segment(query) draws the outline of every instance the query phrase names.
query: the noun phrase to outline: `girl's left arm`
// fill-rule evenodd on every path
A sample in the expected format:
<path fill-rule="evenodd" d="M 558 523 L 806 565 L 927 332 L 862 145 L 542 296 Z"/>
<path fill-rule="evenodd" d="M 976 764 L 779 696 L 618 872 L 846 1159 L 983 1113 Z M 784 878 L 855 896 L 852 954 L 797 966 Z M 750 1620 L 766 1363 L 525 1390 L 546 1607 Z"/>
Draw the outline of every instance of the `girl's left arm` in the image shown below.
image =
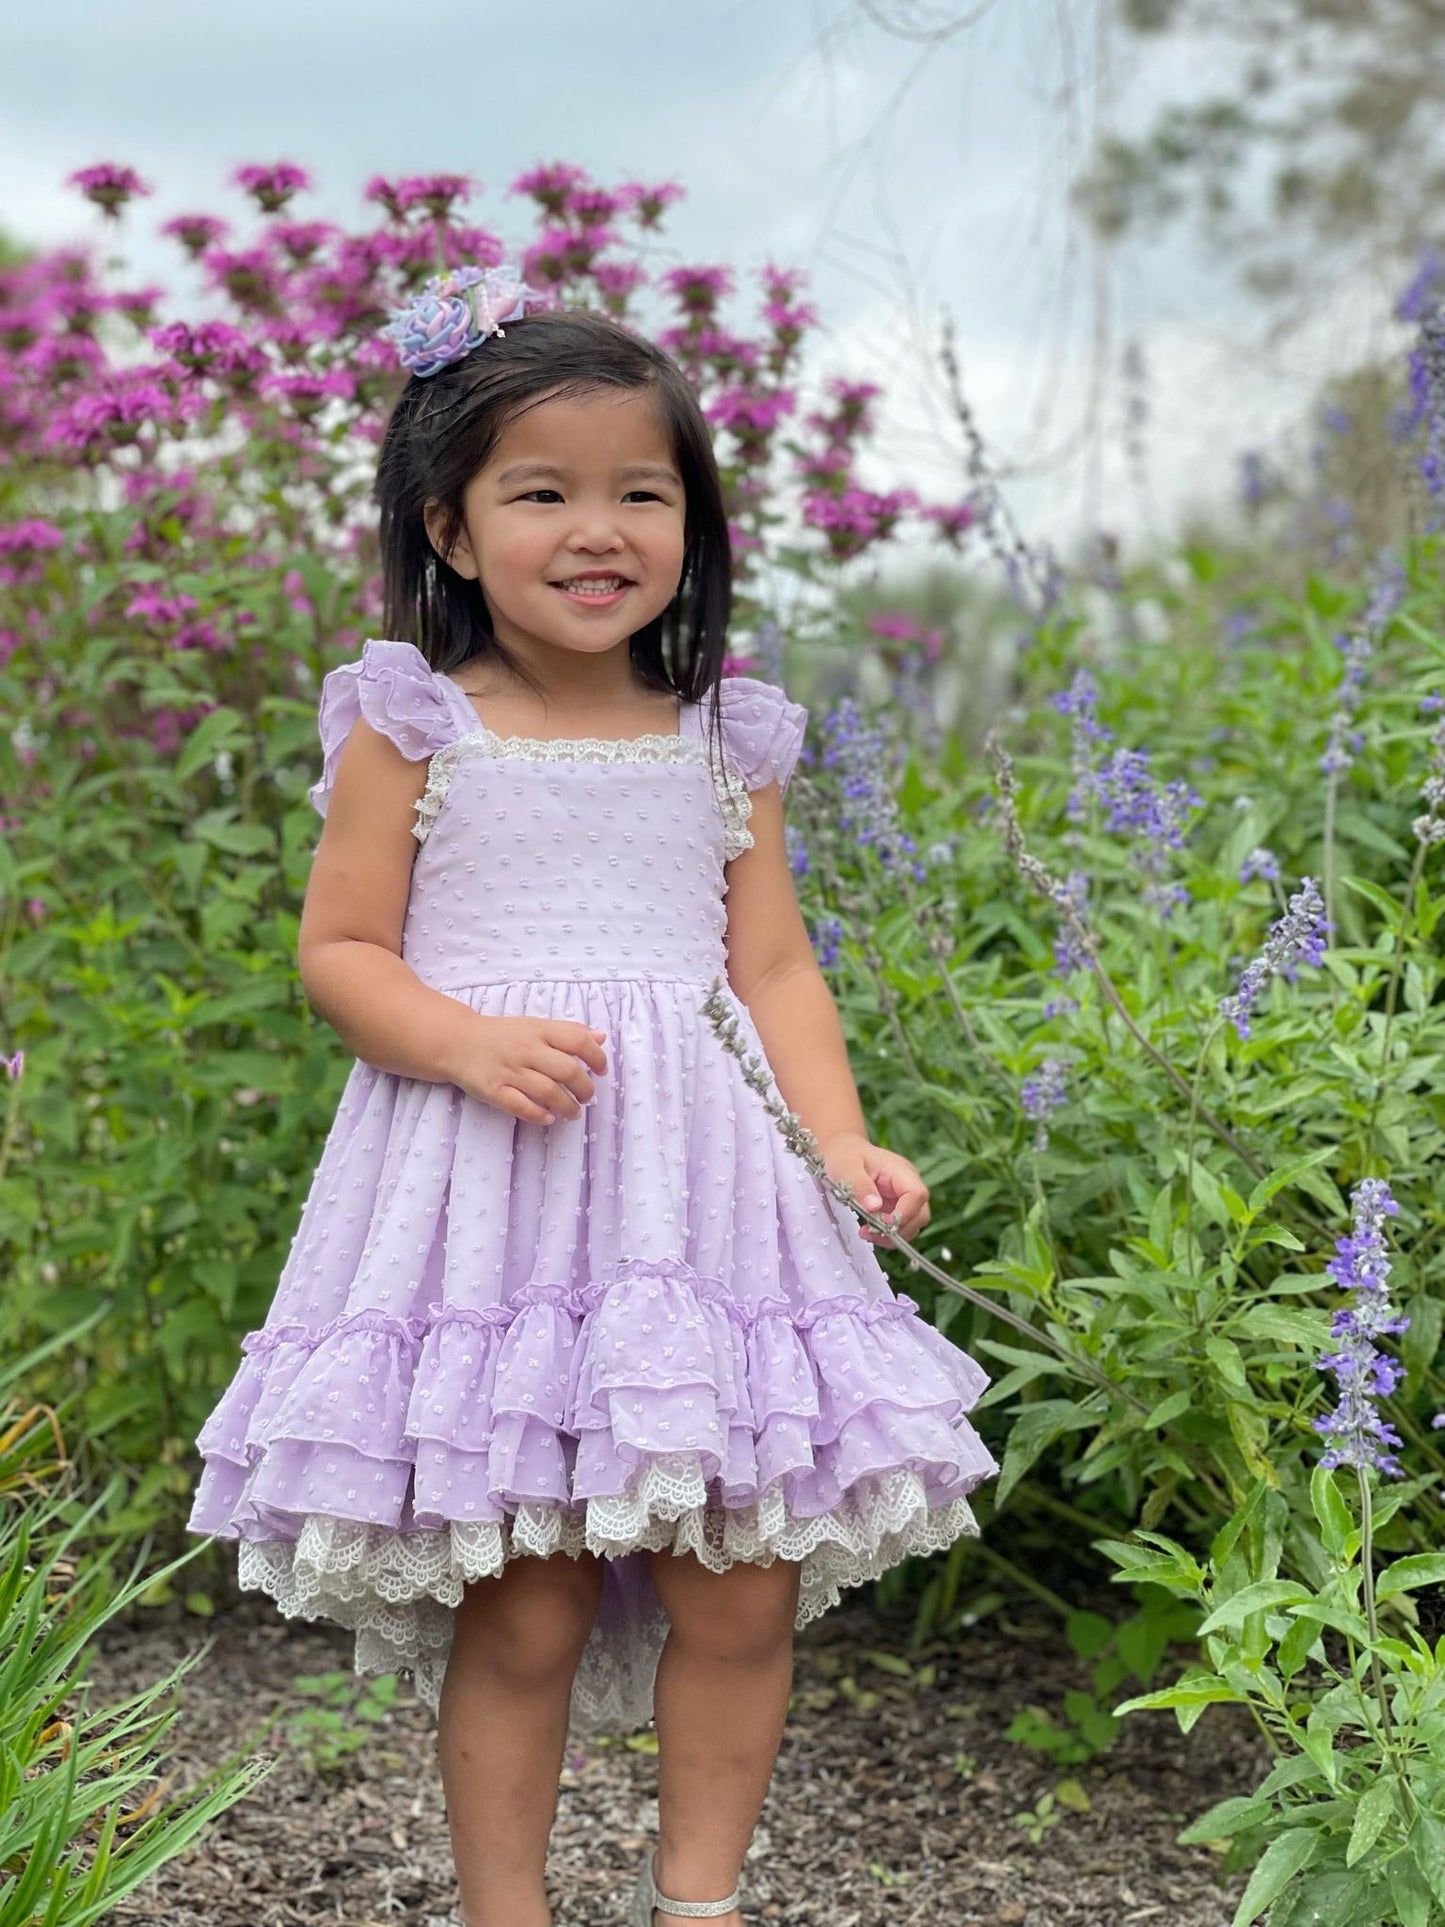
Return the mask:
<path fill-rule="evenodd" d="M 851 1182 L 860 1205 L 896 1218 L 901 1235 L 911 1240 L 929 1220 L 928 1191 L 915 1167 L 902 1155 L 870 1143 L 850 1066 L 842 1026 L 832 994 L 818 966 L 797 901 L 786 853 L 781 795 L 776 780 L 753 792 L 749 824 L 754 844 L 727 864 L 727 976 L 733 992 L 748 1008 L 783 1100 L 814 1136 L 830 1177 Z M 860 1234 L 875 1243 L 883 1236 L 860 1224 Z"/>

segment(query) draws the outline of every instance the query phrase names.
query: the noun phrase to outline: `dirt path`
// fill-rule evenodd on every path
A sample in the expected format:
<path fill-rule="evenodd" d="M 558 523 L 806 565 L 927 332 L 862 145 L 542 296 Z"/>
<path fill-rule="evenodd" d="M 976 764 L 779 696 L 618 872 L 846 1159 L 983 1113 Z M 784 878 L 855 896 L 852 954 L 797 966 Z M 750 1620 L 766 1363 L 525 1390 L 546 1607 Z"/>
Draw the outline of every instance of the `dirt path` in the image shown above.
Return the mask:
<path fill-rule="evenodd" d="M 1178 1829 L 1215 1800 L 1249 1790 L 1262 1770 L 1254 1731 L 1215 1707 L 1185 1739 L 1169 1714 L 1132 1716 L 1115 1746 L 1091 1767 L 1059 1769 L 1001 1736 L 1012 1713 L 1030 1702 L 1054 1709 L 1082 1674 L 1051 1620 L 992 1621 L 911 1658 L 937 1669 L 930 1684 L 888 1672 L 865 1655 L 903 1652 L 903 1631 L 882 1625 L 858 1597 L 798 1635 L 793 1710 L 741 1884 L 747 1921 L 810 1927 L 1227 1927 L 1243 1878 L 1218 1887 L 1213 1853 L 1175 1844 Z M 326 1628 L 281 1622 L 265 1603 L 250 1601 L 216 1628 L 216 1647 L 189 1677 L 174 1738 L 174 1784 L 189 1783 L 234 1748 L 270 1753 L 279 1763 L 257 1792 L 220 1820 L 215 1831 L 107 1918 L 142 1927 L 443 1927 L 452 1904 L 451 1868 L 431 1721 L 406 1686 L 362 1746 L 325 1777 L 280 1725 L 258 1741 L 262 1716 L 298 1706 L 294 1677 L 350 1669 L 350 1636 Z M 568 1757 L 548 1862 L 555 1927 L 624 1927 L 635 1868 L 656 1827 L 656 1755 L 618 1742 Z M 163 1673 L 205 1636 L 195 1620 L 112 1629 L 92 1670 L 95 1694 L 108 1698 Z M 1090 1810 L 1063 1807 L 1035 1841 L 1018 1820 L 1067 1774 L 1081 1780 Z"/>

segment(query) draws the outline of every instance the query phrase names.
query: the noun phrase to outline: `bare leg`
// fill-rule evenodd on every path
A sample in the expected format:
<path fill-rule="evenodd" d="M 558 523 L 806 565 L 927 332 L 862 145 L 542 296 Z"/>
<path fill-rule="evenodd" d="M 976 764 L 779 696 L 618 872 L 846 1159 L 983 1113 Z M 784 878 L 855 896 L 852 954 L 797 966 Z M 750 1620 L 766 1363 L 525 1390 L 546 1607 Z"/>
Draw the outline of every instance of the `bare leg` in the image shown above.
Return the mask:
<path fill-rule="evenodd" d="M 657 1671 L 654 1705 L 659 1747 L 659 1841 L 655 1875 L 659 1891 L 676 1900 L 718 1900 L 733 1891 L 767 1791 L 786 1719 L 793 1669 L 793 1630 L 801 1566 L 779 1557 L 768 1567 L 738 1563 L 719 1575 L 688 1553 L 679 1555 L 669 1549 L 652 1554 L 651 1577 L 671 1623 Z M 717 1927 L 743 1927 L 740 1911 L 717 1917 Z M 655 1911 L 654 1927 L 668 1927 L 681 1917 Z"/>
<path fill-rule="evenodd" d="M 469 1584 L 459 1609 L 440 1702 L 438 1747 L 464 1927 L 551 1927 L 545 1892 L 546 1850 L 556 1813 L 571 1685 L 601 1598 L 602 1566 L 598 1556 L 557 1554 L 545 1559 L 524 1553 L 508 1561 L 501 1574 Z"/>

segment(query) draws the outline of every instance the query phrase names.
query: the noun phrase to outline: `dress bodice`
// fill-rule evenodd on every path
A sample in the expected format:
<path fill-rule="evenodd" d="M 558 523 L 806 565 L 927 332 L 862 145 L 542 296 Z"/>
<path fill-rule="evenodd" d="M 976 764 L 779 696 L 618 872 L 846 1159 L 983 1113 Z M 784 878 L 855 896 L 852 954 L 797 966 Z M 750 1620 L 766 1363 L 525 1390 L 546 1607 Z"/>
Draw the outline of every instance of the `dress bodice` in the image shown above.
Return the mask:
<path fill-rule="evenodd" d="M 709 982 L 725 970 L 726 863 L 752 844 L 750 792 L 775 779 L 785 787 L 802 744 L 807 711 L 774 686 L 750 677 L 726 677 L 718 688 L 722 757 L 708 739 L 704 704 L 682 702 L 677 733 L 650 733 L 634 739 L 498 737 L 482 724 L 463 691 L 406 642 L 371 640 L 359 660 L 328 675 L 320 704 L 325 773 L 308 794 L 323 817 L 341 745 L 359 715 L 410 756 L 430 763 L 412 828 L 418 844 L 403 932 L 402 956 L 423 980 L 442 990 L 495 981 L 664 977 Z"/>

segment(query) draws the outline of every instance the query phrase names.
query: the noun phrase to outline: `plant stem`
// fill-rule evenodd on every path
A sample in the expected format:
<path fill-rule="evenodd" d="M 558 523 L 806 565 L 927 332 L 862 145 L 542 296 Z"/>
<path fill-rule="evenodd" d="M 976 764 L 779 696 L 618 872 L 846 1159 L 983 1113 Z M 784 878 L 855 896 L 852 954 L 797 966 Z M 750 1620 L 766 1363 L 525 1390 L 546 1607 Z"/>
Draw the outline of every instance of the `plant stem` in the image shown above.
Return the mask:
<path fill-rule="evenodd" d="M 1370 1664 L 1372 1682 L 1381 1717 L 1381 1747 L 1389 1759 L 1399 1788 L 1407 1820 L 1413 1816 L 1414 1802 L 1396 1742 L 1392 1716 L 1376 1645 L 1378 1640 L 1378 1626 L 1373 1567 L 1372 1529 L 1372 1496 L 1364 1467 L 1356 1464 L 1361 1506 L 1360 1566 L 1366 1618 L 1371 1643 Z"/>
<path fill-rule="evenodd" d="M 975 1550 L 989 1563 L 1012 1578 L 1017 1584 L 1047 1604 L 1062 1616 L 1066 1616 L 1074 1610 L 1068 1603 L 1025 1570 L 1016 1565 L 985 1540 L 979 1539 Z"/>
<path fill-rule="evenodd" d="M 1191 1088 L 1190 1106 L 1186 1129 L 1185 1206 L 1186 1270 L 1192 1284 L 1198 1284 L 1195 1274 L 1192 1217 L 1193 1191 L 1192 1187 L 1193 1151 L 1199 1092 L 1209 1048 L 1222 1020 L 1218 1017 L 1202 1043 Z"/>
<path fill-rule="evenodd" d="M 1322 868 L 1322 893 L 1327 932 L 1332 940 L 1335 932 L 1334 913 L 1334 881 L 1335 825 L 1338 784 L 1338 770 L 1330 769 L 1325 790 Z M 1328 976 L 1332 1016 L 1338 1007 L 1338 987 L 1333 976 Z"/>
<path fill-rule="evenodd" d="M 1386 1007 L 1381 1036 L 1380 1058 L 1375 1090 L 1367 1123 L 1367 1131 L 1372 1131 L 1386 1084 L 1389 1040 L 1400 976 L 1405 931 L 1412 913 L 1417 888 L 1429 845 L 1422 841 L 1417 844 L 1415 856 L 1406 885 L 1400 920 L 1396 928 L 1388 978 Z"/>

